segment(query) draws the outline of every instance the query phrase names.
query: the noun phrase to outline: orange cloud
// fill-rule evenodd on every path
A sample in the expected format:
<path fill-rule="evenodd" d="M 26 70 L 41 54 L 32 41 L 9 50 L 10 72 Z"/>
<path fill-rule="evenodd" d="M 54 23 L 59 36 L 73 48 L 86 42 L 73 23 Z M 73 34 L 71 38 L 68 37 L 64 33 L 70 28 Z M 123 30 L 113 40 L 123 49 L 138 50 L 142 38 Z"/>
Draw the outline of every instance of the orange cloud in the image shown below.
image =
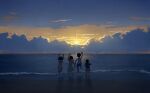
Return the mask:
<path fill-rule="evenodd" d="M 8 13 L 10 14 L 3 16 L 3 18 L 4 20 L 8 22 L 9 22 L 17 18 L 17 16 L 16 12 L 12 11 L 10 12 Z"/>

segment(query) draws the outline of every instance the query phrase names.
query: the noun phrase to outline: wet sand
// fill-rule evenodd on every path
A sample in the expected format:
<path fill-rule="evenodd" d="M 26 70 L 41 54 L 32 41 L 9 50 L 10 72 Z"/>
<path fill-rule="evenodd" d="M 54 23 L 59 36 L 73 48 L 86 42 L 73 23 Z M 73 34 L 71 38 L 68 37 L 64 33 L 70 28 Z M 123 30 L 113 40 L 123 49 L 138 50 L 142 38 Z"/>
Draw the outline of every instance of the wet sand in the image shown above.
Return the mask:
<path fill-rule="evenodd" d="M 62 80 L 64 79 L 56 80 L 41 80 L 23 79 L 19 79 L 17 80 L 0 80 L 0 93 L 150 93 L 150 80 L 89 80 L 91 79 L 83 80 L 79 79 L 75 80 Z"/>

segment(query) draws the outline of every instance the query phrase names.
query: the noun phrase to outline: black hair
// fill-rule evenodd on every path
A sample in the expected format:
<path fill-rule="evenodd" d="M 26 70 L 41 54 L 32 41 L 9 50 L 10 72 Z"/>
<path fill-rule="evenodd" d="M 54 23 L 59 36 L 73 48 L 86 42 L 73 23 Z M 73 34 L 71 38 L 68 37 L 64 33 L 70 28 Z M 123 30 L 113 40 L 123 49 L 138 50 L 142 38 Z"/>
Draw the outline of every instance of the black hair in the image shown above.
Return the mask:
<path fill-rule="evenodd" d="M 89 59 L 84 60 L 87 62 L 89 62 Z"/>
<path fill-rule="evenodd" d="M 77 53 L 77 57 L 80 57 L 81 55 L 81 53 Z"/>
<path fill-rule="evenodd" d="M 73 56 L 70 56 L 69 59 L 73 59 Z"/>

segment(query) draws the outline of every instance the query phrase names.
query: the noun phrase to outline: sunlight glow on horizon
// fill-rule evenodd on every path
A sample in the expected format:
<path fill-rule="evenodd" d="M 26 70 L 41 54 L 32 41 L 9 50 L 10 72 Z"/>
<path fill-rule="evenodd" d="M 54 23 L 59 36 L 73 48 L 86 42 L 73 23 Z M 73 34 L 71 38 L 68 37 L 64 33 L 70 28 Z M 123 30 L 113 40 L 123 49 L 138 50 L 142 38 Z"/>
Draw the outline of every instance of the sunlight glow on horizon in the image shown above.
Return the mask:
<path fill-rule="evenodd" d="M 56 40 L 61 41 L 63 41 L 72 46 L 76 45 L 79 46 L 83 46 L 88 45 L 88 44 L 92 38 L 91 37 L 87 37 L 83 35 L 82 35 L 79 37 L 76 35 L 72 37 L 61 37 L 63 38 L 59 37 L 61 38 L 56 38 Z"/>

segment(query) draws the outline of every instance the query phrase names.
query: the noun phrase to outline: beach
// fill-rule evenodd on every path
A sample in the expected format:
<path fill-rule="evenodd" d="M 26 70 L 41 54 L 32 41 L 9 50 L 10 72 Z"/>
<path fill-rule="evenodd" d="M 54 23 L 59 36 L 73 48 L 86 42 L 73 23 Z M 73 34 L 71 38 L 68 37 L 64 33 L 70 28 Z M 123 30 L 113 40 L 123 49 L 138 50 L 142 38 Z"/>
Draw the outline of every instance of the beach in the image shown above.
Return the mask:
<path fill-rule="evenodd" d="M 73 93 L 149 93 L 150 91 L 150 71 L 149 67 L 150 63 L 150 55 L 84 55 L 83 61 L 84 63 L 84 59 L 89 58 L 91 62 L 91 71 L 89 76 L 87 78 L 85 75 L 85 70 L 83 67 L 80 73 L 77 73 L 75 70 L 72 75 L 71 78 L 67 72 L 67 68 L 68 64 L 66 58 L 67 57 L 65 54 L 65 59 L 63 65 L 63 71 L 61 75 L 62 76 L 58 76 L 57 69 L 57 55 L 29 55 L 25 54 L 27 55 L 0 55 L 0 93 L 64 93 L 68 92 Z"/>

